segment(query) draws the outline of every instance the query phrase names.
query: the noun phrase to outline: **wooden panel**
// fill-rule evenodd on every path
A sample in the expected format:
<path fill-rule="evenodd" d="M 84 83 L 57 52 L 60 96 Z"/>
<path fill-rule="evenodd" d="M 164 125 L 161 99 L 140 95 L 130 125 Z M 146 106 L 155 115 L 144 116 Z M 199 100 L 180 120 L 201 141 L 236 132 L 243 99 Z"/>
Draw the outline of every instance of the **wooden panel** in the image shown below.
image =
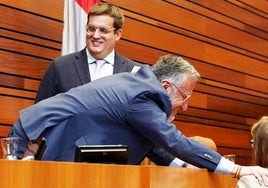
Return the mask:
<path fill-rule="evenodd" d="M 238 157 L 243 158 L 241 157 L 250 158 L 253 156 L 253 152 L 252 148 L 246 149 L 240 149 L 227 147 L 223 147 L 219 146 L 218 148 L 218 152 L 222 154 L 223 155 L 234 154 Z"/>
<path fill-rule="evenodd" d="M 3 49 L 8 49 L 13 52 L 19 52 L 26 55 L 30 55 L 38 58 L 52 59 L 58 56 L 59 55 L 59 51 L 46 47 L 40 45 L 36 45 L 23 42 L 11 39 L 7 39 L 2 37 L 1 39 L 0 37 L 0 42 Z"/>
<path fill-rule="evenodd" d="M 267 19 L 268 15 L 267 16 L 268 5 L 267 0 L 260 0 L 256 1 L 246 0 L 240 0 L 241 4 L 242 2 L 244 6 L 245 5 L 250 6 L 250 7 L 255 9 L 256 13 L 260 14 L 266 17 Z"/>
<path fill-rule="evenodd" d="M 214 87 L 216 86 L 230 90 L 235 90 L 239 92 L 250 94 L 256 96 L 262 97 L 266 97 L 263 101 L 267 102 L 267 96 L 268 90 L 263 90 L 263 88 L 268 88 L 268 84 L 267 80 L 257 77 L 243 74 L 242 72 L 238 72 L 227 68 L 222 67 L 205 62 L 196 60 L 191 58 L 185 58 L 192 63 L 201 74 L 202 78 L 201 82 Z M 140 44 L 133 43 L 124 39 L 121 39 L 116 49 L 123 55 L 127 56 L 136 61 L 143 63 L 150 64 L 154 64 L 160 56 L 168 53 L 168 52 L 156 48 L 150 47 Z M 128 48 L 131 44 L 132 48 Z M 135 53 L 138 51 L 140 53 Z"/>
<path fill-rule="evenodd" d="M 242 101 L 246 104 L 239 103 L 246 106 L 248 102 L 255 104 L 255 106 L 260 107 L 266 112 L 267 107 L 268 103 L 267 98 L 267 94 L 263 94 L 260 92 L 267 92 L 265 91 L 258 91 L 268 86 L 268 82 L 267 81 L 252 77 L 253 82 L 251 86 L 247 84 L 247 87 L 253 87 L 249 89 L 257 90 L 255 91 L 240 88 L 245 86 L 244 81 L 240 78 L 244 76 L 242 73 L 238 73 L 234 71 L 222 68 L 196 61 L 190 61 L 202 70 L 200 71 L 205 73 L 205 78 L 221 81 L 223 76 L 227 77 L 223 81 L 230 84 L 235 84 L 241 87 L 233 87 L 230 85 L 217 83 L 216 81 L 212 81 L 204 79 L 202 79 L 202 84 L 197 85 L 196 91 L 191 99 L 190 104 L 192 106 L 203 108 L 208 108 L 206 100 L 207 96 L 201 95 L 202 94 L 196 95 L 195 93 L 198 92 L 219 96 L 221 98 L 214 100 L 211 99 L 210 103 L 217 103 L 224 104 L 224 100 L 230 100 L 231 106 L 231 110 L 233 103 L 232 99 L 238 101 Z M 126 47 L 131 44 L 123 40 L 119 49 L 120 50 L 127 54 L 127 50 L 132 55 L 137 50 L 139 50 L 139 55 L 140 56 L 136 55 L 136 60 L 140 61 L 145 60 L 144 62 L 150 62 L 150 64 L 153 64 L 153 59 L 157 57 L 159 53 L 159 57 L 163 52 L 152 49 L 150 49 L 144 46 L 140 46 L 136 45 L 130 49 Z M 223 111 L 229 112 L 229 108 L 224 106 L 221 108 L 227 108 Z M 209 117 L 214 118 L 215 113 L 213 114 Z M 220 114 L 225 120 L 224 116 L 227 114 Z M 234 122 L 237 121 L 238 117 L 235 118 L 237 119 L 233 118 Z M 205 113 L 200 116 L 205 116 Z M 231 111 L 236 112 L 235 109 Z M 262 83 L 260 84 L 254 84 L 256 83 Z M 252 88 L 257 86 L 258 88 Z M 229 99 L 223 99 L 227 97 Z M 247 109 L 252 107 L 251 105 Z M 240 83 L 241 79 L 243 81 Z M 150 50 L 150 53 L 147 52 Z M 240 107 L 236 107 L 239 109 Z M 151 56 L 153 57 L 146 57 Z M 194 102 L 191 101 L 194 100 Z M 243 109 L 243 107 L 240 108 Z"/>
<path fill-rule="evenodd" d="M 1 12 L 5 12 L 2 15 L 2 20 L 0 23 L 1 27 L 5 26 L 4 28 L 15 31 L 30 35 L 35 35 L 33 36 L 45 38 L 49 40 L 54 40 L 59 42 L 61 41 L 62 33 L 62 22 L 49 19 L 48 18 L 35 15 L 31 14 L 27 12 L 23 12 L 16 9 L 13 9 L 9 7 L 1 6 L 0 9 Z M 13 16 L 16 15 L 18 16 Z"/>
<path fill-rule="evenodd" d="M 34 45 L 41 46 L 53 49 L 53 50 L 60 51 L 61 47 L 61 43 L 56 41 L 50 40 L 48 40 L 44 38 L 33 36 L 31 36 L 16 32 L 17 31 L 11 31 L 2 29 L 1 32 L 1 36 L 5 38 L 13 40 L 15 39 L 22 42 L 27 43 Z M 46 56 L 45 58 L 47 58 Z"/>
<path fill-rule="evenodd" d="M 48 17 L 52 19 L 56 19 L 62 21 L 63 19 L 63 7 L 64 1 L 58 1 L 44 0 L 40 1 L 24 0 L 18 0 L 14 1 L 6 0 L 1 0 L 1 3 L 6 5 L 9 6 L 13 7 L 17 9 L 21 9 L 21 10 L 44 16 L 44 17 Z"/>
<path fill-rule="evenodd" d="M 0 120 L 0 124 L 4 123 L 5 124 L 12 124 L 18 119 L 18 115 L 19 111 L 30 106 L 35 102 L 32 100 L 21 98 L 12 97 L 8 96 L 1 96 L 0 94 L 0 114 L 1 112 Z"/>
<path fill-rule="evenodd" d="M 10 126 L 8 125 L 1 125 L 0 123 L 0 138 L 3 137 L 7 137 L 8 135 L 9 129 L 10 131 Z"/>
<path fill-rule="evenodd" d="M 0 186 L 3 187 L 15 188 L 19 185 L 24 188 L 43 187 L 59 187 L 70 188 L 77 187 L 100 188 L 115 188 L 113 187 L 122 188 L 157 188 L 161 187 L 178 188 L 188 187 L 203 188 L 209 188 L 213 187 L 222 188 L 235 187 L 237 180 L 230 175 L 226 175 L 211 173 L 204 169 L 171 168 L 171 167 L 144 166 L 124 165 L 91 164 L 79 163 L 52 162 L 36 161 L 12 161 L 0 160 L 1 169 L 0 174 L 2 181 L 0 181 Z M 12 176 L 15 172 L 21 175 Z"/>
<path fill-rule="evenodd" d="M 144 2 L 138 1 L 133 2 L 131 7 L 127 5 L 127 1 L 110 1 L 121 6 L 127 7 L 127 10 L 136 12 L 139 16 L 135 16 L 132 12 L 131 17 L 133 18 L 142 19 L 143 22 L 147 22 L 149 24 L 169 28 L 167 27 L 173 26 L 173 32 L 180 32 L 179 28 L 182 28 L 189 33 L 193 32 L 199 35 L 203 35 L 221 42 L 229 44 L 238 48 L 242 48 L 248 50 L 266 57 L 267 62 L 267 55 L 266 50 L 268 46 L 266 40 L 264 40 L 241 30 L 245 27 L 243 23 L 238 30 L 233 27 L 229 26 L 227 19 L 224 24 L 216 20 L 215 19 L 214 14 L 212 18 L 211 14 L 212 11 L 200 14 L 196 14 L 194 10 L 202 11 L 195 7 L 198 7 L 186 1 L 179 0 L 171 3 L 176 3 L 180 6 L 177 7 L 166 3 L 153 0 Z M 159 21 L 159 13 L 163 10 L 169 10 L 169 14 L 162 14 Z M 125 26 L 125 31 L 129 28 L 136 28 Z M 154 4 L 154 10 L 151 9 L 151 4 Z M 223 2 L 215 3 L 212 2 L 211 4 L 220 4 Z M 194 19 L 195 24 L 191 24 Z M 248 43 L 252 41 L 256 41 L 253 43 Z M 204 42 L 209 41 L 207 38 Z M 151 12 L 148 16 L 147 12 Z M 186 32 L 182 33 L 186 35 Z M 160 33 L 158 36 L 162 36 Z M 142 17 L 139 15 L 141 13 Z"/>
<path fill-rule="evenodd" d="M 235 6 L 237 6 L 234 8 L 237 8 L 238 5 L 242 10 L 246 11 L 251 12 L 254 19 L 258 19 L 255 17 L 254 16 L 258 15 L 262 17 L 264 18 L 262 19 L 268 18 L 267 12 L 268 8 L 268 5 L 266 1 L 266 4 L 264 0 L 257 1 L 256 3 L 254 2 L 249 2 L 248 0 L 242 1 L 244 0 L 227 0 L 227 1 Z M 253 22 L 254 24 L 257 22 Z M 267 26 L 266 28 L 268 28 Z"/>
<path fill-rule="evenodd" d="M 5 96 L 16 97 L 27 99 L 34 100 L 36 96 L 36 91 L 30 91 L 17 89 L 13 89 L 4 87 L 0 87 L 0 91 L 1 95 Z"/>
<path fill-rule="evenodd" d="M 8 74 L 22 76 L 29 78 L 36 79 L 40 80 L 42 77 L 50 62 L 50 61 L 27 55 L 14 52 L 2 51 L 1 50 L 0 57 L 0 61 L 1 67 L 0 71 Z"/>
<path fill-rule="evenodd" d="M 227 128 L 232 129 L 249 131 L 250 129 L 248 124 L 247 126 L 247 118 L 245 117 L 229 114 L 224 114 L 221 112 L 209 111 L 206 109 L 202 109 L 193 107 L 189 107 L 187 111 L 181 113 L 176 116 L 176 120 L 182 122 L 187 122 L 195 124 L 199 124 L 216 127 Z"/>
<path fill-rule="evenodd" d="M 209 80 L 205 80 L 204 79 L 205 83 L 201 82 L 198 84 L 195 90 L 200 92 L 218 96 L 226 98 L 233 99 L 239 101 L 247 102 L 260 105 L 263 106 L 268 106 L 268 102 L 266 97 L 268 95 L 265 93 L 258 92 L 258 90 L 254 91 L 250 90 L 253 88 L 243 89 L 241 89 L 237 87 L 230 87 L 230 85 L 223 84 L 219 83 L 211 82 Z M 260 86 L 264 86 L 267 82 L 264 82 L 264 84 Z"/>
<path fill-rule="evenodd" d="M 253 154 L 252 149 L 245 149 L 231 148 L 221 147 L 216 148 L 218 149 L 217 151 L 223 155 L 231 154 L 235 154 L 236 156 L 235 162 L 238 164 L 243 165 L 256 165 L 253 159 Z"/>
<path fill-rule="evenodd" d="M 176 121 L 174 122 L 176 126 L 179 130 L 180 130 L 187 136 L 194 136 L 198 135 L 210 138 L 214 140 L 216 142 L 217 146 L 226 146 L 240 148 L 248 148 L 249 150 L 250 146 L 249 142 L 251 138 L 251 137 L 248 133 L 248 131 L 233 129 L 224 128 L 213 126 L 209 126 L 200 124 L 196 124 Z M 234 134 L 236 136 L 235 143 L 233 139 L 233 138 Z M 221 139 L 224 138 L 226 139 Z"/>
<path fill-rule="evenodd" d="M 263 35 L 260 33 L 259 34 L 267 39 L 268 34 L 264 32 L 268 30 L 267 21 L 267 16 L 266 18 L 261 15 L 255 13 L 247 10 L 242 7 L 236 6 L 237 5 L 230 2 L 232 1 L 215 1 L 198 0 L 200 1 L 190 0 L 193 2 L 206 7 L 206 8 L 218 13 L 236 20 L 244 25 L 243 30 L 247 25 L 247 28 L 252 28 L 251 31 L 253 35 L 254 33 L 252 32 L 257 30 L 253 28 L 257 28 L 260 32 L 262 31 Z M 176 1 L 179 2 L 180 0 L 174 0 Z M 266 7 L 266 13 L 267 11 L 267 5 Z M 175 1 L 173 0 L 171 0 L 171 1 Z"/>
<path fill-rule="evenodd" d="M 19 77 L 14 75 L 10 75 L 2 74 L 0 72 L 0 86 L 16 88 L 24 89 L 26 90 L 37 91 L 37 89 L 39 85 L 40 82 L 38 81 L 25 78 Z M 4 93 L 5 93 L 3 89 L 2 91 Z M 9 92 L 6 90 L 7 93 L 6 94 Z"/>
<path fill-rule="evenodd" d="M 224 88 L 224 89 L 237 92 L 237 95 L 242 94 L 240 95 L 245 94 L 249 96 L 256 97 L 260 97 L 260 100 L 264 99 L 263 101 L 265 105 L 267 102 L 267 90 L 262 89 L 267 87 L 267 81 L 263 79 L 250 76 L 240 73 L 219 67 L 215 67 L 208 65 L 200 63 L 204 66 L 198 66 L 200 70 L 198 71 L 202 73 L 202 70 L 204 70 L 204 67 L 207 68 L 208 71 L 203 74 L 203 78 L 201 79 L 200 84 L 209 86 L 213 86 L 209 88 L 215 87 L 215 89 L 220 88 Z"/>
<path fill-rule="evenodd" d="M 141 63 L 146 64 L 152 65 L 157 61 L 159 57 L 168 53 L 164 50 L 159 49 L 141 44 L 134 43 L 130 41 L 123 39 L 121 39 L 116 47 L 116 50 L 120 52 L 119 53 L 132 59 Z M 128 47 L 131 45 L 131 48 Z"/>
<path fill-rule="evenodd" d="M 215 40 L 209 36 L 206 36 L 203 34 L 202 35 L 196 32 L 193 32 L 189 30 L 186 30 L 187 26 L 195 26 L 198 24 L 189 24 L 192 18 L 185 22 L 189 25 L 185 25 L 184 27 L 179 27 L 184 24 L 180 22 L 174 24 L 178 24 L 176 25 L 172 25 L 168 22 L 169 20 L 173 21 L 173 19 L 171 20 L 170 18 L 163 22 L 153 20 L 153 19 L 139 15 L 129 11 L 125 11 L 126 17 L 128 17 L 136 19 L 149 24 L 152 25 L 174 32 L 178 34 L 186 36 L 190 38 L 194 38 L 197 40 L 202 41 L 207 43 L 211 43 L 215 45 L 242 53 L 247 54 L 247 55 L 261 59 L 266 59 L 248 51 L 243 50 L 233 46 L 228 45 L 228 43 L 224 43 L 219 41 L 220 40 Z M 200 29 L 196 29 L 193 31 L 199 30 L 203 33 L 203 28 L 198 28 Z M 180 20 L 180 21 L 184 22 L 185 19 Z M 187 16 L 184 17 L 187 19 Z M 176 19 L 177 22 L 179 19 Z M 133 28 L 134 30 L 137 28 Z"/>
<path fill-rule="evenodd" d="M 140 44 L 146 44 L 150 46 L 154 46 L 160 49 L 168 51 L 171 53 L 182 54 L 189 57 L 202 60 L 206 62 L 213 62 L 213 64 L 235 70 L 244 73 L 250 74 L 254 76 L 262 77 L 266 79 L 268 78 L 268 69 L 266 69 L 267 63 L 245 56 L 243 56 L 240 54 L 225 50 L 225 49 L 198 41 L 191 38 L 185 37 L 169 31 L 155 27 L 151 27 L 148 25 L 141 22 L 135 21 L 137 20 L 128 19 L 128 22 L 126 22 L 126 27 L 131 28 L 139 28 L 139 33 L 132 29 L 125 30 L 123 37 L 129 40 L 134 41 Z M 189 46 L 184 44 L 188 44 L 191 46 L 191 50 L 189 50 Z M 150 33 L 158 33 L 158 35 L 153 35 Z M 238 62 L 236 63 L 229 63 L 231 62 Z M 171 37 L 174 40 L 170 40 Z M 146 31 L 150 30 L 150 32 Z M 161 36 L 161 38 L 158 37 Z"/>
<path fill-rule="evenodd" d="M 20 110 L 32 105 L 41 79 L 51 60 L 60 55 L 62 30 L 62 15 L 58 15 L 59 12 L 63 12 L 63 3 L 43 1 L 40 3 L 25 1 L 21 0 L 22 1 L 6 1 L 0 2 L 8 6 L 1 6 L 0 10 L 2 14 L 0 26 L 1 27 L 0 42 L 1 46 L 0 57 L 1 70 L 0 71 L 0 102 L 1 100 L 0 112 L 1 116 L 0 120 L 1 128 L 1 134 L 6 132 L 10 125 L 14 123 L 18 118 L 18 113 Z M 60 19 L 54 18 L 55 12 L 48 9 L 46 9 L 57 4 L 55 10 L 60 7 L 61 11 L 56 12 Z M 48 3 L 47 6 L 40 7 L 43 3 Z"/>
<path fill-rule="evenodd" d="M 238 101 L 230 100 L 226 98 L 214 96 L 208 96 L 207 99 L 208 103 L 207 104 L 207 109 L 212 110 L 218 111 L 231 114 L 236 114 L 242 116 L 246 114 L 247 114 L 248 117 L 259 117 L 263 114 L 267 114 L 268 112 L 267 106 L 262 106 L 255 104 L 247 103 Z"/>

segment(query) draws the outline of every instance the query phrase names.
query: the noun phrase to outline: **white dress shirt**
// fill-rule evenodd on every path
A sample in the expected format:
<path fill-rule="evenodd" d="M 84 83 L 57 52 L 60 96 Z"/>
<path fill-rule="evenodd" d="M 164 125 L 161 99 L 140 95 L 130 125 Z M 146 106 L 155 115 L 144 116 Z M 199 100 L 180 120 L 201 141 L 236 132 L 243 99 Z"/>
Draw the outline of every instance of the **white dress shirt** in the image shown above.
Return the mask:
<path fill-rule="evenodd" d="M 114 66 L 114 60 L 115 54 L 114 50 L 103 59 L 107 62 L 105 63 L 104 64 L 101 69 L 100 76 L 101 77 L 103 77 L 108 76 L 113 74 Z M 96 67 L 96 62 L 95 64 L 96 59 L 93 57 L 91 55 L 86 48 L 87 56 L 87 58 L 89 66 L 89 69 L 90 75 L 93 75 L 93 73 Z"/>

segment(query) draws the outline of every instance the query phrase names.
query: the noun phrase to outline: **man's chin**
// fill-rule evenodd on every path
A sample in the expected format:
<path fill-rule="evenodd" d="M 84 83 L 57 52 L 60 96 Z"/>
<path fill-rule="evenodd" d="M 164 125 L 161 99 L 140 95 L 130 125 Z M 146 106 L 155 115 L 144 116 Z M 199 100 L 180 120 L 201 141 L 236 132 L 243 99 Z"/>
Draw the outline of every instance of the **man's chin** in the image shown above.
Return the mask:
<path fill-rule="evenodd" d="M 101 57 L 102 55 L 102 51 L 99 49 L 94 48 L 92 49 L 93 48 L 89 49 L 92 51 L 90 52 L 92 56 L 94 56 L 96 58 L 103 58 Z"/>
<path fill-rule="evenodd" d="M 168 119 L 169 121 L 173 121 L 175 119 L 176 115 L 178 112 L 178 110 L 172 110 L 170 115 Z"/>
<path fill-rule="evenodd" d="M 100 54 L 102 51 L 103 50 L 99 47 L 91 47 L 90 49 L 92 53 L 96 54 Z"/>
<path fill-rule="evenodd" d="M 171 122 L 172 121 L 175 119 L 175 115 L 170 115 L 172 116 L 169 116 L 168 120 Z"/>

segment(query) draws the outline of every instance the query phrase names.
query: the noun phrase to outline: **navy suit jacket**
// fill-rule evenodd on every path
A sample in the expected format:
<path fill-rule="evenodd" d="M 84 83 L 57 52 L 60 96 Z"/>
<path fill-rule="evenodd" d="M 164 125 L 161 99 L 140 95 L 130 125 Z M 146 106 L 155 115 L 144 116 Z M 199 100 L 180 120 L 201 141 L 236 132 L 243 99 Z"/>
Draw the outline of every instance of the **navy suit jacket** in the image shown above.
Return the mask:
<path fill-rule="evenodd" d="M 91 81 L 90 76 L 87 58 L 86 51 L 85 47 L 83 50 L 63 56 L 59 57 L 52 61 L 46 72 L 43 77 L 40 84 L 35 101 L 36 103 L 42 100 L 53 96 L 59 93 L 65 92 L 72 88 L 82 85 Z M 115 57 L 113 74 L 124 72 L 131 72 L 132 68 L 136 65 L 137 66 L 142 66 L 140 64 L 120 55 L 115 52 Z"/>
<path fill-rule="evenodd" d="M 42 101 L 20 112 L 20 120 L 15 123 L 14 127 L 22 127 L 29 140 L 32 140 L 42 136 L 47 139 L 47 149 L 44 155 L 44 160 L 68 161 L 74 161 L 75 145 L 92 144 L 121 144 L 128 145 L 129 149 L 129 164 L 138 164 L 146 155 L 155 162 L 160 165 L 168 165 L 175 156 L 194 165 L 207 168 L 213 172 L 221 159 L 221 155 L 200 144 L 192 139 L 185 137 L 168 119 L 171 109 L 171 102 L 165 90 L 151 71 L 149 66 L 144 66 L 136 73 L 121 73 L 99 79 L 93 82 L 71 89 L 67 92 L 59 94 L 55 96 Z M 20 135 L 23 131 L 17 131 Z"/>

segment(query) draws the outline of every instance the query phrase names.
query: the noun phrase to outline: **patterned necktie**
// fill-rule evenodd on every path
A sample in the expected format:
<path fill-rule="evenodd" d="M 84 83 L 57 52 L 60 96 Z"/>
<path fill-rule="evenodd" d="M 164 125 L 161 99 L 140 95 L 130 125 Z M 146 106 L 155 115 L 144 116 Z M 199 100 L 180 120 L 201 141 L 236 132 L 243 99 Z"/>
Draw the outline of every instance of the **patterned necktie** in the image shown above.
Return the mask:
<path fill-rule="evenodd" d="M 105 62 L 105 60 L 96 60 L 96 67 L 94 72 L 91 78 L 92 81 L 97 79 L 101 77 L 101 69 Z"/>

